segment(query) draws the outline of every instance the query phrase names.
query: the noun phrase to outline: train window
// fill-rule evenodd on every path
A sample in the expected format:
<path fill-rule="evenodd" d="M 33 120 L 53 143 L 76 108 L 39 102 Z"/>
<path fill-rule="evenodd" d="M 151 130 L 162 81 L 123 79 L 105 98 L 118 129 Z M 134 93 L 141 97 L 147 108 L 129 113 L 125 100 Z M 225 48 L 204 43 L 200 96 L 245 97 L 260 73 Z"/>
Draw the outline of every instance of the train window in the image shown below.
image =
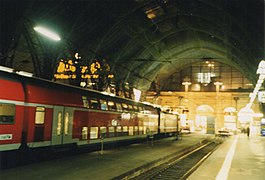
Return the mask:
<path fill-rule="evenodd" d="M 121 126 L 117 126 L 116 129 L 116 136 L 122 136 L 122 127 Z"/>
<path fill-rule="evenodd" d="M 62 111 L 58 112 L 58 116 L 57 127 L 57 134 L 58 136 L 61 135 L 62 121 L 62 112 L 60 112 Z"/>
<path fill-rule="evenodd" d="M 100 128 L 100 136 L 101 140 L 102 138 L 106 138 L 106 136 L 107 128 L 103 126 L 101 127 Z"/>
<path fill-rule="evenodd" d="M 90 127 L 90 139 L 97 139 L 98 137 L 98 127 Z"/>
<path fill-rule="evenodd" d="M 109 110 L 116 111 L 115 103 L 113 101 L 109 101 L 108 104 Z"/>
<path fill-rule="evenodd" d="M 147 130 L 146 126 L 144 126 L 143 129 L 143 134 L 146 134 Z"/>
<path fill-rule="evenodd" d="M 70 117 L 69 112 L 67 112 L 65 113 L 64 126 L 64 134 L 67 135 L 68 134 L 69 126 L 69 119 Z"/>
<path fill-rule="evenodd" d="M 128 127 L 127 126 L 123 126 L 123 135 L 126 135 L 127 137 L 128 133 Z"/>
<path fill-rule="evenodd" d="M 138 112 L 138 108 L 135 104 L 133 107 L 134 111 Z"/>
<path fill-rule="evenodd" d="M 45 117 L 44 119 L 45 115 L 45 108 L 43 107 L 36 107 L 35 120 L 35 124 L 44 124 L 44 121 Z"/>
<path fill-rule="evenodd" d="M 114 127 L 112 126 L 110 127 L 108 127 L 108 137 L 114 137 L 115 133 L 114 135 Z"/>
<path fill-rule="evenodd" d="M 86 96 L 82 96 L 83 106 L 88 108 L 89 106 L 89 104 Z"/>
<path fill-rule="evenodd" d="M 139 126 L 139 134 L 142 135 L 143 133 L 143 126 Z"/>
<path fill-rule="evenodd" d="M 94 99 L 91 99 L 90 101 L 90 105 L 92 109 L 99 109 L 99 105 L 98 100 Z"/>
<path fill-rule="evenodd" d="M 14 122 L 15 116 L 15 112 L 16 106 L 13 104 L 0 104 L 0 124 L 13 124 Z"/>
<path fill-rule="evenodd" d="M 134 110 L 133 109 L 132 105 L 128 105 L 130 111 Z"/>
<path fill-rule="evenodd" d="M 120 103 L 116 103 L 117 109 L 117 111 L 122 112 L 122 107 Z"/>
<path fill-rule="evenodd" d="M 100 100 L 100 104 L 101 110 L 108 110 L 107 104 L 106 100 Z"/>
<path fill-rule="evenodd" d="M 134 129 L 134 134 L 137 135 L 138 133 L 138 126 L 135 126 Z"/>
<path fill-rule="evenodd" d="M 85 140 L 88 138 L 88 127 L 82 127 L 82 139 Z"/>
<path fill-rule="evenodd" d="M 124 103 L 122 103 L 122 106 L 124 110 L 128 110 L 128 105 Z"/>
<path fill-rule="evenodd" d="M 135 135 L 134 134 L 133 130 L 134 130 L 133 126 L 129 126 L 129 136 Z"/>

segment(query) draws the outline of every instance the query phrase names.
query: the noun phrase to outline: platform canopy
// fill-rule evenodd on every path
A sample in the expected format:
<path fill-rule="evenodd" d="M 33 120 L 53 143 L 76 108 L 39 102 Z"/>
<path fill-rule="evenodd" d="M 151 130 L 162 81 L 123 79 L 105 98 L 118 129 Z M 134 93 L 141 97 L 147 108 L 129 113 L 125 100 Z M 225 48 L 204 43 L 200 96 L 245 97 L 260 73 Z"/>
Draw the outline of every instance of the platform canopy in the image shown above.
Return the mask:
<path fill-rule="evenodd" d="M 6 0 L 0 0 L 0 29 L 0 65 L 33 72 L 37 76 L 51 79 L 60 59 L 74 57 L 74 53 L 79 52 L 82 57 L 82 64 L 91 64 L 93 60 L 98 59 L 106 61 L 115 75 L 117 81 L 129 82 L 133 86 L 146 91 L 158 75 L 166 79 L 176 72 L 192 63 L 209 60 L 224 63 L 235 68 L 246 76 L 251 82 L 255 83 L 257 78 L 256 71 L 260 60 L 264 59 L 264 0 L 55 0 L 28 0 L 24 1 Z M 61 41 L 51 41 L 33 30 L 37 26 L 44 26 L 59 35 Z"/>

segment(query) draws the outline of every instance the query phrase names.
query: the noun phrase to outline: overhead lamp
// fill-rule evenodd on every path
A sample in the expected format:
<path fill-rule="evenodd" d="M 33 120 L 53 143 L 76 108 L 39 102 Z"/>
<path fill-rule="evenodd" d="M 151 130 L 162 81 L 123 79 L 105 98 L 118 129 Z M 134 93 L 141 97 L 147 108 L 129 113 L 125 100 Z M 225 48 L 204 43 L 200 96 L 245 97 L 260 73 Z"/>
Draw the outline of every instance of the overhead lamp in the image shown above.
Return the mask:
<path fill-rule="evenodd" d="M 81 59 L 81 57 L 79 53 L 75 53 L 75 59 Z"/>
<path fill-rule="evenodd" d="M 83 87 L 87 86 L 86 85 L 86 82 L 82 81 L 81 83 L 80 81 L 80 86 Z"/>
<path fill-rule="evenodd" d="M 192 84 L 191 82 L 186 82 L 188 81 L 184 82 L 181 84 L 185 86 L 185 92 L 188 92 L 188 86 Z"/>
<path fill-rule="evenodd" d="M 258 93 L 251 93 L 250 92 L 249 97 L 252 98 L 254 97 L 255 98 L 257 94 Z"/>
<path fill-rule="evenodd" d="M 191 82 L 183 82 L 182 85 L 191 85 Z"/>
<path fill-rule="evenodd" d="M 264 74 L 260 74 L 259 78 L 260 80 L 264 80 L 265 79 L 265 75 Z"/>
<path fill-rule="evenodd" d="M 115 94 L 109 92 L 103 91 L 102 90 L 101 94 L 112 96 L 115 96 Z"/>
<path fill-rule="evenodd" d="M 255 88 L 253 92 L 254 93 L 258 93 L 259 89 Z"/>
<path fill-rule="evenodd" d="M 31 77 L 33 77 L 33 74 L 28 72 L 22 71 L 16 71 L 16 73 L 22 76 Z"/>
<path fill-rule="evenodd" d="M 264 60 L 260 60 L 262 61 L 260 62 L 257 70 L 257 74 L 265 74 L 265 61 Z"/>
<path fill-rule="evenodd" d="M 51 39 L 56 41 L 60 41 L 61 40 L 60 36 L 53 32 L 45 28 L 40 26 L 36 26 L 35 28 L 34 26 L 34 30 Z"/>
<path fill-rule="evenodd" d="M 265 78 L 265 60 L 261 60 L 260 62 L 256 73 L 259 74 L 259 78 L 255 87 L 253 93 L 251 93 L 249 94 L 250 100 L 250 101 L 246 106 L 247 109 L 250 109 L 255 99 L 255 98 L 259 91 L 262 85 Z M 260 97 L 260 92 L 259 95 Z"/>
<path fill-rule="evenodd" d="M 265 79 L 258 79 L 257 84 L 262 84 L 264 80 Z"/>
<path fill-rule="evenodd" d="M 252 103 L 254 102 L 255 98 L 251 98 L 249 102 Z"/>
<path fill-rule="evenodd" d="M 8 67 L 0 66 L 0 70 L 7 72 L 11 72 L 10 73 L 14 72 L 14 69 Z"/>
<path fill-rule="evenodd" d="M 215 82 L 214 84 L 216 87 L 216 92 L 219 92 L 220 88 L 221 85 L 222 87 L 223 83 L 219 82 Z"/>
<path fill-rule="evenodd" d="M 224 83 L 219 82 L 215 82 L 214 85 L 222 85 Z"/>

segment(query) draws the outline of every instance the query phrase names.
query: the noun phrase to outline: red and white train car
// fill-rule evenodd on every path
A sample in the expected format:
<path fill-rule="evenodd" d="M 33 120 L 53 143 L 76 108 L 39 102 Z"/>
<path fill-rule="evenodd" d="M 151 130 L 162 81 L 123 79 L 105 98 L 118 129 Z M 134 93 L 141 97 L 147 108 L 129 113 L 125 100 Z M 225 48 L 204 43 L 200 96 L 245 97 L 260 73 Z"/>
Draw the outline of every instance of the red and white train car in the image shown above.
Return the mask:
<path fill-rule="evenodd" d="M 179 131 L 178 120 L 178 115 L 176 114 L 171 113 L 167 112 L 160 112 L 160 116 L 159 120 L 160 124 L 160 133 L 177 133 L 175 132 Z"/>
<path fill-rule="evenodd" d="M 159 110 L 151 106 L 140 103 L 127 99 L 105 95 L 99 92 L 61 84 L 37 78 L 21 76 L 15 73 L 0 71 L 0 151 L 4 151 L 15 150 L 24 147 L 34 148 L 39 147 L 58 146 L 70 144 L 83 145 L 99 143 L 102 138 L 106 141 L 128 140 L 134 138 L 146 137 L 146 133 L 157 134 L 159 131 Z M 166 129 L 166 123 L 163 123 L 163 128 Z"/>

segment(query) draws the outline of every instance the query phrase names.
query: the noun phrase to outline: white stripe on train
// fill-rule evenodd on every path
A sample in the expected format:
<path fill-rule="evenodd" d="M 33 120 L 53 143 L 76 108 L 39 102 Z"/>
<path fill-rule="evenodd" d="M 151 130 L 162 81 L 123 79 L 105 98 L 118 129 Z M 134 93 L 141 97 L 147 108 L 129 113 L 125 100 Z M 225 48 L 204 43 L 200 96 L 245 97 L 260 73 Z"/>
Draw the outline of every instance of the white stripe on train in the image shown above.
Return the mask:
<path fill-rule="evenodd" d="M 16 143 L 14 144 L 4 144 L 0 145 L 0 153 L 2 151 L 13 150 L 18 149 L 20 147 L 21 143 Z"/>

